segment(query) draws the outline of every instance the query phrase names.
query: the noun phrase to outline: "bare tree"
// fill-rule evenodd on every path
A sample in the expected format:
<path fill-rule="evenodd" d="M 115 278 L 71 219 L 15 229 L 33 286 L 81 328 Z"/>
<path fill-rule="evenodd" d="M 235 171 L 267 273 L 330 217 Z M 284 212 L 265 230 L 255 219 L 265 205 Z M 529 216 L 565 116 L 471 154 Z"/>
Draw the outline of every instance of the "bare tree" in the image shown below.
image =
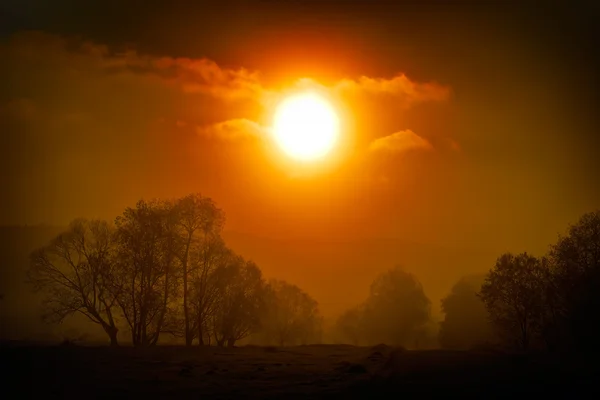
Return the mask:
<path fill-rule="evenodd" d="M 118 304 L 131 331 L 133 344 L 137 346 L 147 346 L 156 344 L 164 323 L 174 280 L 173 272 L 174 250 L 175 245 L 173 233 L 171 208 L 168 203 L 155 201 L 147 202 L 142 200 L 137 203 L 135 208 L 127 208 L 123 214 L 116 219 L 117 228 L 119 267 L 115 274 L 119 289 Z"/>
<path fill-rule="evenodd" d="M 83 314 L 91 321 L 100 325 L 109 337 L 112 346 L 118 346 L 117 334 L 118 330 L 114 315 L 114 310 L 119 293 L 115 289 L 113 280 L 115 268 L 114 260 L 114 232 L 106 221 L 78 219 L 71 222 L 67 231 L 59 235 L 46 246 L 37 250 L 32 253 L 28 278 L 35 290 L 44 292 L 46 296 L 44 318 L 52 322 L 60 322 L 66 317 L 75 313 Z"/>
<path fill-rule="evenodd" d="M 487 275 L 480 291 L 480 296 L 490 316 L 492 322 L 502 336 L 510 341 L 515 340 L 518 347 L 528 349 L 533 339 L 539 339 L 541 335 L 540 329 L 544 300 L 544 285 L 545 279 L 544 264 L 538 259 L 526 253 L 522 253 L 516 256 L 507 252 L 498 258 L 495 266 Z"/>
<path fill-rule="evenodd" d="M 178 216 L 178 223 L 182 244 L 181 250 L 178 255 L 181 263 L 183 296 L 184 334 L 186 345 L 191 345 L 194 337 L 194 331 L 190 315 L 189 292 L 190 266 L 190 256 L 195 246 L 203 246 L 197 242 L 204 238 L 219 233 L 224 222 L 224 214 L 214 203 L 210 198 L 204 197 L 199 194 L 192 194 L 178 200 L 176 205 Z"/>
<path fill-rule="evenodd" d="M 207 235 L 197 243 L 190 258 L 190 293 L 191 315 L 193 322 L 192 327 L 198 339 L 198 344 L 203 346 L 205 338 L 210 341 L 210 319 L 214 314 L 218 305 L 220 290 L 220 276 L 217 272 L 228 265 L 234 256 L 232 252 L 228 249 L 220 236 L 216 234 Z"/>

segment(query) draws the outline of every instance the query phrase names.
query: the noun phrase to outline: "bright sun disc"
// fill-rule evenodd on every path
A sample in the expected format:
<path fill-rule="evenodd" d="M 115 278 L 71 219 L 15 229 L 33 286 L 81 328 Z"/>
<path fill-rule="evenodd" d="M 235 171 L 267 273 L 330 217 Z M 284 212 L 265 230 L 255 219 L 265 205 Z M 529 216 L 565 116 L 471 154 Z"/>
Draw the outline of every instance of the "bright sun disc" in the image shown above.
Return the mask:
<path fill-rule="evenodd" d="M 310 160 L 322 157 L 332 149 L 338 137 L 339 121 L 335 111 L 325 99 L 313 93 L 306 93 L 289 97 L 280 103 L 275 114 L 273 128 L 274 136 L 276 141 L 283 151 L 291 157 L 302 160 Z"/>

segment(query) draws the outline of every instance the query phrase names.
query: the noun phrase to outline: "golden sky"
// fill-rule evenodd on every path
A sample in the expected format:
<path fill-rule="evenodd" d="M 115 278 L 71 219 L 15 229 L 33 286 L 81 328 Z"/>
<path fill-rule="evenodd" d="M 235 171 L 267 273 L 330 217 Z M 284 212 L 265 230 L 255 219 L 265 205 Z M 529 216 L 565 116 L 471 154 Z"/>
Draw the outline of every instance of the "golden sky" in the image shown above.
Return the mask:
<path fill-rule="evenodd" d="M 341 274 L 347 274 L 348 290 L 363 291 L 375 272 L 402 263 L 420 273 L 420 279 L 436 293 L 447 289 L 462 273 L 487 270 L 496 254 L 505 250 L 542 252 L 577 216 L 600 206 L 596 97 L 598 83 L 585 41 L 592 20 L 551 9 L 558 25 L 530 21 L 527 11 L 460 6 L 374 4 L 368 10 L 355 1 L 308 3 L 287 6 L 266 2 L 224 2 L 205 4 L 204 9 L 182 1 L 139 9 L 106 1 L 81 6 L 59 1 L 51 8 L 34 1 L 7 3 L 0 45 L 2 155 L 2 224 L 64 224 L 77 216 L 112 218 L 140 198 L 174 197 L 198 191 L 215 199 L 227 214 L 226 236 L 270 273 L 303 284 L 323 302 L 329 285 Z M 269 145 L 268 131 L 278 99 L 304 87 L 324 92 L 338 111 L 341 125 L 339 145 L 320 162 L 300 166 Z M 419 248 L 439 249 L 437 259 L 417 256 Z M 330 299 L 331 308 L 342 307 Z"/>

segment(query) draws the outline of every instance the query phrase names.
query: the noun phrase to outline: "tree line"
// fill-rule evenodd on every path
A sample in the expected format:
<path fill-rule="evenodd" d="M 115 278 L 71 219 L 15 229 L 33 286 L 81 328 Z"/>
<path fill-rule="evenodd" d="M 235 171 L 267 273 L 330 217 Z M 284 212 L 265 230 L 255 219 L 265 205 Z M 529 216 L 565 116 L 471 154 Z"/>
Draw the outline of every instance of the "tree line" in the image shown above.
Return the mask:
<path fill-rule="evenodd" d="M 600 303 L 600 211 L 595 211 L 583 215 L 575 224 L 569 226 L 567 233 L 559 236 L 557 242 L 550 245 L 547 254 L 537 257 L 525 252 L 519 254 L 505 253 L 498 257 L 494 266 L 483 276 L 463 278 L 454 287 L 449 295 L 442 300 L 442 308 L 446 317 L 440 328 L 440 345 L 450 348 L 467 348 L 484 343 L 498 344 L 515 349 L 578 352 L 587 352 L 595 345 L 600 329 L 600 318 L 598 314 Z"/>
<path fill-rule="evenodd" d="M 598 313 L 600 302 L 600 210 L 583 215 L 576 224 L 570 226 L 566 235 L 559 236 L 557 242 L 551 245 L 547 254 L 539 258 L 527 253 L 515 254 L 507 253 L 500 256 L 495 265 L 487 274 L 478 294 L 490 316 L 490 321 L 501 341 L 521 349 L 540 348 L 551 350 L 564 350 L 587 351 L 595 346 L 600 329 L 600 317 Z"/>
<path fill-rule="evenodd" d="M 558 241 L 551 245 L 547 254 L 539 258 L 525 252 L 520 254 L 505 253 L 498 257 L 494 266 L 483 276 L 462 277 L 441 302 L 444 319 L 439 325 L 438 342 L 443 348 L 466 349 L 482 345 L 502 346 L 524 350 L 537 349 L 568 351 L 587 351 L 595 343 L 600 329 L 600 210 L 583 215 L 576 224 L 570 226 L 566 235 L 559 236 Z M 427 340 L 430 333 L 430 304 L 417 278 L 398 267 L 379 275 L 372 284 L 366 301 L 342 314 L 335 323 L 335 330 L 341 341 L 357 344 L 386 343 L 418 348 L 418 340 Z"/>
<path fill-rule="evenodd" d="M 176 200 L 139 201 L 135 206 L 127 208 L 114 222 L 78 219 L 48 244 L 32 253 L 28 276 L 35 289 L 46 294 L 44 319 L 56 323 L 77 312 L 102 327 L 112 345 L 118 345 L 118 332 L 127 332 L 135 346 L 153 346 L 166 335 L 178 338 L 186 344 L 232 346 L 251 335 L 265 344 L 288 345 L 318 342 L 324 332 L 318 302 L 297 286 L 283 281 L 265 280 L 259 266 L 228 249 L 221 236 L 225 215 L 210 198 L 192 194 Z M 343 313 L 337 320 L 332 331 L 337 341 L 358 345 L 383 343 L 408 347 L 437 347 L 464 349 L 487 343 L 522 349 L 581 350 L 590 348 L 600 329 L 600 210 L 584 215 L 551 245 L 546 255 L 537 258 L 527 252 L 519 254 L 504 253 L 485 275 L 461 278 L 441 302 L 444 319 L 437 327 L 431 320 L 431 303 L 416 277 L 399 267 L 383 272 L 371 283 L 368 299 Z"/>
<path fill-rule="evenodd" d="M 50 322 L 60 322 L 70 315 L 80 314 L 101 327 L 114 347 L 119 344 L 119 331 L 126 330 L 134 346 L 154 346 L 164 334 L 180 338 L 187 344 L 230 346 L 252 334 L 260 334 L 264 341 L 282 345 L 317 341 L 321 333 L 322 321 L 317 302 L 297 286 L 283 281 L 266 281 L 257 265 L 228 249 L 221 236 L 225 215 L 212 200 L 199 194 L 192 194 L 175 200 L 138 201 L 135 207 L 129 207 L 113 221 L 76 219 L 60 234 L 45 246 L 32 252 L 28 278 L 34 289 L 45 294 L 44 319 Z"/>

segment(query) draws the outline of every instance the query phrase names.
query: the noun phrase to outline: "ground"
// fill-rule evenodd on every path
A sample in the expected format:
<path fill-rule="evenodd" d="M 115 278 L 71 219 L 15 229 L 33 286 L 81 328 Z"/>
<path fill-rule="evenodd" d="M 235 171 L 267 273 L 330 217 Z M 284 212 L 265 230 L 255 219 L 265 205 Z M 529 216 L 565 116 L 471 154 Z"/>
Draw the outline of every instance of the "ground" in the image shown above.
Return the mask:
<path fill-rule="evenodd" d="M 280 348 L 249 346 L 231 349 L 167 346 L 146 349 L 79 346 L 40 346 L 5 344 L 2 348 L 3 377 L 8 385 L 2 384 L 3 388 L 19 398 L 142 398 L 209 398 L 219 399 L 242 398 L 381 398 L 385 397 L 424 398 L 454 396 L 496 398 L 521 395 L 525 391 L 539 395 L 566 396 L 570 398 L 589 397 L 596 376 L 590 369 L 566 359 L 539 355 L 527 356 L 485 351 L 407 351 L 386 346 L 360 347 L 341 345 L 318 345 Z"/>

